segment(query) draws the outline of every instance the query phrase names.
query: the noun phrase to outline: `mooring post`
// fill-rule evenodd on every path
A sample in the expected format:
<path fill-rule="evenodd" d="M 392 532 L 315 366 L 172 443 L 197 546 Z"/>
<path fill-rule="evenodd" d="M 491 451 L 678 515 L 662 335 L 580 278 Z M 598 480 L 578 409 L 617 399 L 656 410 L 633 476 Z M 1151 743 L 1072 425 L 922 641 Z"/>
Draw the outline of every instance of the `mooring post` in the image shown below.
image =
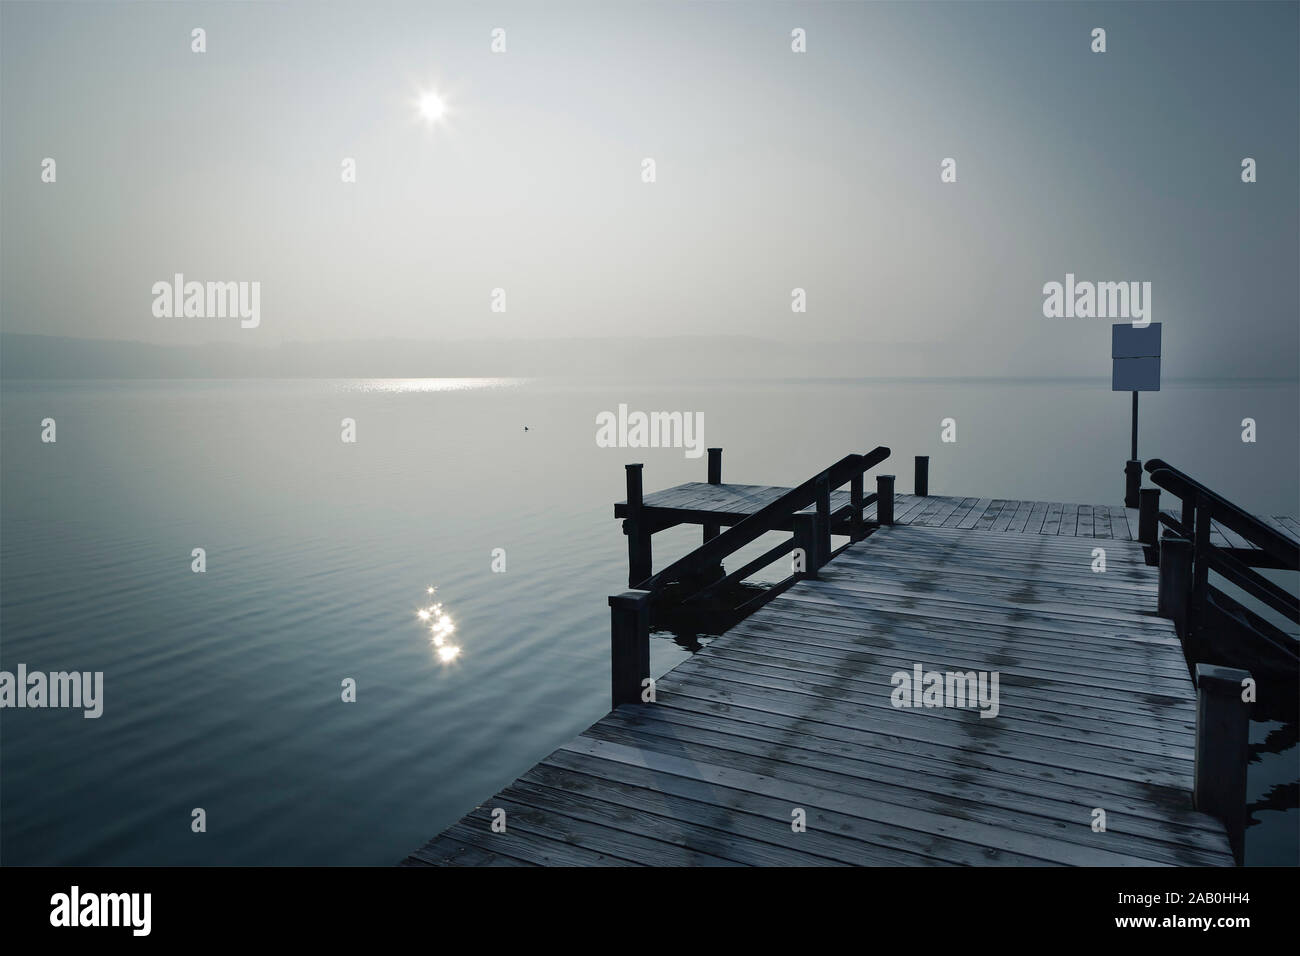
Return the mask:
<path fill-rule="evenodd" d="M 929 456 L 923 456 L 919 455 L 915 457 L 915 468 L 914 489 L 917 496 L 923 497 L 928 495 Z"/>
<path fill-rule="evenodd" d="M 830 499 L 829 476 L 826 472 L 817 477 L 816 487 L 817 542 L 819 553 L 818 568 L 825 566 L 830 561 L 831 545 L 830 520 Z"/>
<path fill-rule="evenodd" d="M 608 601 L 611 611 L 611 673 L 612 707 L 616 708 L 622 704 L 640 702 L 644 682 L 649 676 L 649 609 L 650 591 L 630 590 L 619 595 L 609 596 Z"/>
<path fill-rule="evenodd" d="M 634 587 L 652 575 L 651 533 L 646 524 L 642 503 L 642 476 L 643 464 L 626 464 L 627 515 L 624 522 L 624 532 L 628 538 L 629 574 L 629 587 Z"/>
<path fill-rule="evenodd" d="M 1246 685 L 1252 678 L 1248 671 L 1198 662 L 1195 671 L 1197 698 L 1194 767 L 1194 804 L 1196 808 L 1221 820 L 1224 824 L 1237 865 L 1243 864 L 1249 734 L 1249 704 L 1244 698 Z"/>
<path fill-rule="evenodd" d="M 1159 514 L 1159 508 L 1160 488 L 1146 488 L 1139 491 L 1139 513 L 1138 536 L 1139 542 L 1145 545 L 1153 546 L 1158 544 Z"/>
<path fill-rule="evenodd" d="M 1161 539 L 1158 585 L 1158 615 L 1173 621 L 1180 637 L 1184 637 L 1187 610 L 1191 594 L 1192 574 L 1192 542 L 1185 538 L 1166 532 Z"/>
<path fill-rule="evenodd" d="M 1142 465 L 1140 460 L 1131 459 L 1125 463 L 1125 493 L 1124 504 L 1126 508 L 1139 508 L 1139 494 L 1141 485 Z"/>
<path fill-rule="evenodd" d="M 707 483 L 711 485 L 721 484 L 721 448 L 708 448 Z M 703 522 L 703 542 L 706 543 L 719 535 L 721 530 L 720 522 Z"/>
<path fill-rule="evenodd" d="M 818 562 L 818 517 L 816 513 L 799 512 L 792 516 L 794 546 L 796 559 L 801 553 L 805 570 L 794 572 L 797 580 L 810 579 L 817 579 L 820 566 Z"/>
<path fill-rule="evenodd" d="M 877 475 L 877 522 L 881 525 L 892 525 L 894 520 L 894 475 Z"/>
<path fill-rule="evenodd" d="M 850 537 L 852 541 L 859 541 L 864 539 L 863 510 L 864 495 L 863 476 L 861 471 L 852 477 L 850 483 L 850 501 L 851 505 L 850 524 Z"/>

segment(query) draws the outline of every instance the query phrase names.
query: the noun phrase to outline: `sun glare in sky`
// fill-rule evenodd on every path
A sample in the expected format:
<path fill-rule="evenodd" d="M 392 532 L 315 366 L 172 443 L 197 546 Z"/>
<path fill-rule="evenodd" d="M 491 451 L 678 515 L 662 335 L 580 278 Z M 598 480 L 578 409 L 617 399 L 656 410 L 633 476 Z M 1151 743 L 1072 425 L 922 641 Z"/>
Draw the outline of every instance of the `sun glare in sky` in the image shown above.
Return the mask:
<path fill-rule="evenodd" d="M 440 94 L 433 90 L 428 90 L 420 95 L 418 102 L 419 114 L 430 124 L 436 123 L 443 118 L 446 112 L 446 104 Z"/>

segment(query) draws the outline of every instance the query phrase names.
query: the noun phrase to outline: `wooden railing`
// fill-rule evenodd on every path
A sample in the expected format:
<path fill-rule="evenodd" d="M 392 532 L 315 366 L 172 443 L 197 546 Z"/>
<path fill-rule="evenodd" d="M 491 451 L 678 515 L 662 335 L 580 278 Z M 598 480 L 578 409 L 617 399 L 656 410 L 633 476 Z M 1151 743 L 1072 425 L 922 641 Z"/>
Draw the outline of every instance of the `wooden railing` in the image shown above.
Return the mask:
<path fill-rule="evenodd" d="M 877 492 L 864 496 L 864 473 L 889 457 L 890 449 L 881 446 L 866 454 L 850 454 L 722 532 L 706 524 L 704 544 L 657 572 L 650 574 L 648 538 L 653 531 L 642 512 L 639 466 L 629 466 L 628 532 L 632 590 L 609 598 L 612 621 L 611 672 L 613 706 L 640 700 L 649 674 L 649 633 L 651 626 L 673 626 L 686 622 L 705 631 L 720 631 L 756 610 L 798 580 L 814 577 L 843 547 L 832 552 L 832 532 L 846 533 L 850 544 L 865 537 L 876 525 L 893 523 L 893 476 L 877 476 Z M 797 549 L 802 560 L 792 562 L 792 574 L 768 588 L 746 590 L 739 586 L 747 577 Z M 725 573 L 721 562 L 769 532 L 791 530 L 791 536 L 731 573 Z M 832 511 L 830 504 L 831 493 L 847 483 L 850 489 L 849 502 Z M 877 506 L 877 521 L 866 522 L 863 511 L 874 502 Z"/>
<path fill-rule="evenodd" d="M 1257 649 L 1274 669 L 1294 669 L 1300 660 L 1295 639 L 1209 582 L 1210 570 L 1293 623 L 1300 626 L 1300 601 L 1292 594 L 1254 569 L 1262 567 L 1292 571 L 1300 570 L 1300 548 L 1289 537 L 1158 458 L 1144 465 L 1154 483 L 1180 500 L 1178 515 L 1159 510 L 1159 492 L 1153 489 L 1141 492 L 1139 537 L 1149 548 L 1158 549 L 1160 570 L 1159 613 L 1173 620 L 1185 644 L 1203 639 L 1207 629 L 1236 631 L 1235 640 L 1255 639 Z M 1256 547 L 1215 546 L 1211 539 L 1214 522 L 1236 534 Z M 1158 542 L 1154 533 L 1157 522 L 1167 529 Z"/>

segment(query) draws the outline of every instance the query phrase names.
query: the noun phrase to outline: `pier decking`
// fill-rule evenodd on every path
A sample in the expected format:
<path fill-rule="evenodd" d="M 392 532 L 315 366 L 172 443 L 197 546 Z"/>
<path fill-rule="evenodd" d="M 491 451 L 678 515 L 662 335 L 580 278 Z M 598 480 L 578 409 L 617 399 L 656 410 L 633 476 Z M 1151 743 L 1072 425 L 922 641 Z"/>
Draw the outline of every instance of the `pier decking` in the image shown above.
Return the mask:
<path fill-rule="evenodd" d="M 656 681 L 654 703 L 624 703 L 406 859 L 408 865 L 990 865 L 1232 865 L 1233 857 L 1222 822 L 1191 807 L 1197 699 L 1173 624 L 1156 614 L 1157 576 L 1136 539 L 1137 514 L 1118 507 L 957 497 L 896 495 L 893 522 L 843 549 L 814 576 L 797 582 Z M 736 524 L 792 489 L 694 483 L 644 497 L 641 518 L 660 523 Z M 892 677 L 920 665 L 927 672 L 997 672 L 999 714 L 986 719 L 973 707 L 895 707 Z M 1092 570 L 1097 538 L 1105 539 L 1106 571 Z M 834 491 L 829 512 L 838 515 L 851 499 Z M 496 809 L 505 811 L 503 833 L 492 828 Z M 801 810 L 807 830 L 794 832 Z"/>
<path fill-rule="evenodd" d="M 1138 511 L 1118 505 L 1092 505 L 1071 503 L 932 495 L 921 496 L 898 493 L 894 497 L 894 523 L 900 525 L 1134 540 L 1138 538 Z M 651 520 L 670 522 L 735 524 L 791 490 L 787 487 L 691 482 L 643 496 L 643 510 Z M 1255 549 L 1253 544 L 1215 521 L 1212 525 L 1211 540 L 1215 546 Z M 1300 525 L 1294 516 L 1260 516 L 1263 521 L 1294 541 L 1300 542 Z M 832 512 L 849 504 L 848 491 L 837 491 L 830 494 Z M 617 502 L 614 515 L 619 518 L 627 517 L 626 502 Z M 876 503 L 867 504 L 864 514 L 869 519 L 876 518 Z"/>

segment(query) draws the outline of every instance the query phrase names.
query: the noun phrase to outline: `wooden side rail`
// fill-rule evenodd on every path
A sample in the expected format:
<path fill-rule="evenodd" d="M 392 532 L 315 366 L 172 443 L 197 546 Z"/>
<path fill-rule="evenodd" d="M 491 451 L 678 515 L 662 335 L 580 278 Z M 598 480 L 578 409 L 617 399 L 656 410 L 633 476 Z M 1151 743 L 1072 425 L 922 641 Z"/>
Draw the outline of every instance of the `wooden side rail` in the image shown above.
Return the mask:
<path fill-rule="evenodd" d="M 888 458 L 890 450 L 882 446 L 865 455 L 849 454 L 822 473 L 809 479 L 657 573 L 647 577 L 636 584 L 636 589 L 654 592 L 668 583 L 690 578 L 709 567 L 716 566 L 726 557 L 774 529 L 777 521 L 790 518 L 810 505 L 818 504 L 818 517 L 829 519 L 828 494 L 830 489 L 837 488 Z"/>
<path fill-rule="evenodd" d="M 740 620 L 802 578 L 813 577 L 834 555 L 831 546 L 832 531 L 847 532 L 851 543 L 867 536 L 864 508 L 876 503 L 878 523 L 892 523 L 893 505 L 892 475 L 879 477 L 877 493 L 863 495 L 864 473 L 888 458 L 891 450 L 881 445 L 866 454 L 850 454 L 725 530 L 717 523 L 706 524 L 701 546 L 651 575 L 650 539 L 655 529 L 644 513 L 640 464 L 627 466 L 628 495 L 624 528 L 629 540 L 629 574 L 632 590 L 608 598 L 611 611 L 611 698 L 614 707 L 643 699 L 649 680 L 649 630 L 655 620 L 679 614 L 689 620 Z M 740 586 L 748 576 L 799 548 L 804 564 L 775 586 L 758 591 Z M 729 574 L 723 572 L 722 561 L 771 531 L 793 529 L 793 535 Z M 850 485 L 850 503 L 831 511 L 830 493 L 846 483 Z M 720 483 L 720 449 L 709 449 L 709 484 Z M 734 593 L 737 589 L 745 598 L 737 605 Z"/>
<path fill-rule="evenodd" d="M 1194 533 L 1196 510 L 1205 510 L 1213 520 L 1232 530 L 1281 563 L 1285 569 L 1300 570 L 1300 547 L 1272 527 L 1160 459 L 1153 459 L 1144 465 L 1154 483 L 1179 498 L 1182 503 L 1181 532 L 1188 535 Z"/>
<path fill-rule="evenodd" d="M 1293 673 L 1300 664 L 1300 648 L 1295 639 L 1209 582 L 1211 571 L 1293 623 L 1300 624 L 1300 599 L 1255 570 L 1260 567 L 1300 571 L 1300 547 L 1277 530 L 1158 458 L 1145 464 L 1153 482 L 1181 500 L 1178 516 L 1156 511 L 1159 491 L 1142 491 L 1138 538 L 1152 546 L 1156 521 L 1167 528 L 1158 545 L 1160 571 L 1158 613 L 1174 622 L 1189 659 L 1204 660 L 1203 655 L 1246 655 L 1268 675 Z M 1215 546 L 1210 538 L 1215 521 L 1260 549 Z"/>

